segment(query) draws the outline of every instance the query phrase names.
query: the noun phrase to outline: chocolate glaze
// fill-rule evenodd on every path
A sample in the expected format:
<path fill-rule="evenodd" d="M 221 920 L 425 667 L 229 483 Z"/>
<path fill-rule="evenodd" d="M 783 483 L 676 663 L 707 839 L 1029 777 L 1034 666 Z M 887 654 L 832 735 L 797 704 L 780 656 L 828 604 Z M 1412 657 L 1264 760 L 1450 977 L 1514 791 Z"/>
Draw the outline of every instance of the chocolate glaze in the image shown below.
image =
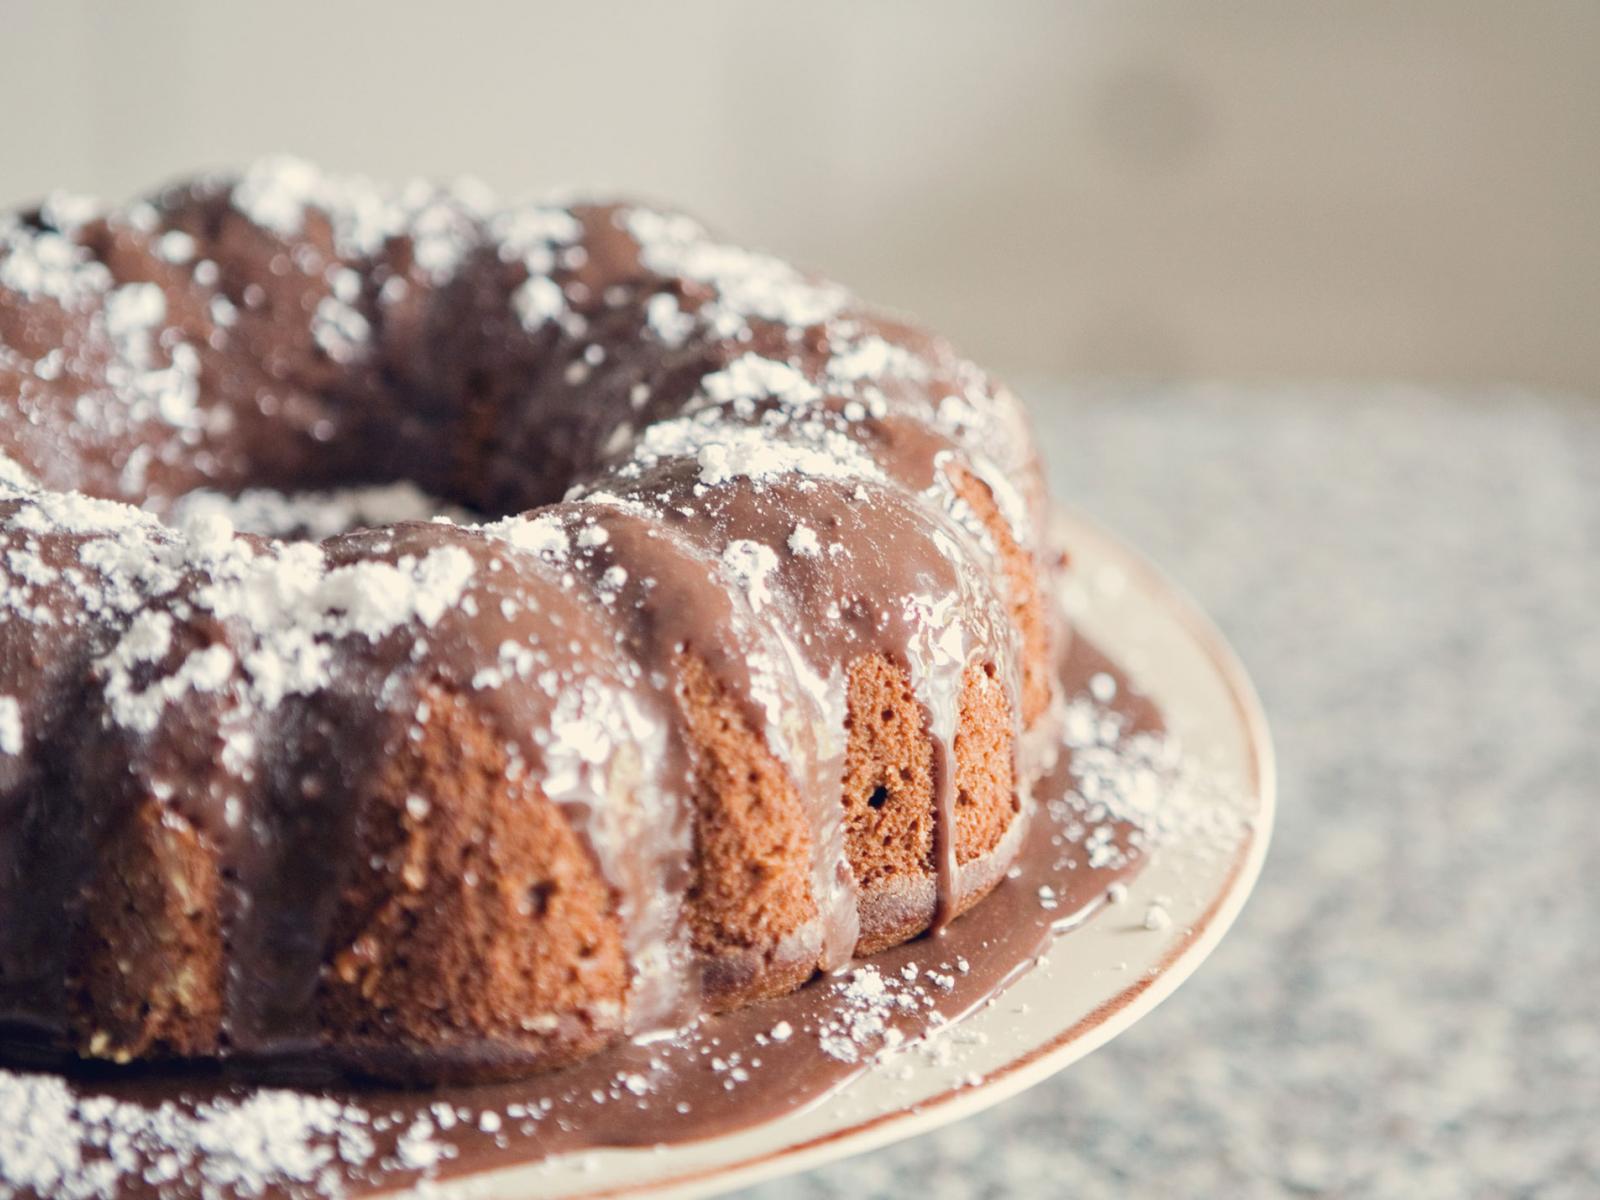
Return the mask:
<path fill-rule="evenodd" d="M 439 1135 L 455 1149 L 439 1168 L 445 1178 L 533 1163 L 554 1155 L 599 1148 L 673 1144 L 736 1132 L 814 1106 L 869 1068 L 871 1048 L 853 1063 L 823 1052 L 815 1035 L 838 1015 L 839 997 L 830 977 L 821 977 L 796 992 L 723 1015 L 708 1016 L 669 1039 L 622 1043 L 564 1071 L 516 1083 L 406 1093 L 304 1083 L 297 1085 L 386 1116 L 372 1163 L 392 1154 L 398 1133 L 441 1105 L 503 1114 L 546 1111 L 539 1117 L 505 1116 L 492 1133 L 466 1121 Z M 1069 754 L 1063 753 L 1037 783 L 1040 810 L 1011 873 L 986 901 L 950 925 L 938 939 L 922 938 L 872 956 L 870 963 L 884 976 L 897 976 L 906 963 L 948 974 L 948 988 L 928 988 L 931 1003 L 912 1012 L 895 1010 L 889 1021 L 910 1042 L 989 1003 L 1054 942 L 1098 913 L 1110 885 L 1139 871 L 1144 861 L 1135 854 L 1117 867 L 1093 867 L 1048 810 L 1072 789 Z M 79 1096 L 104 1095 L 148 1105 L 175 1103 L 188 1108 L 219 1098 L 248 1096 L 248 1087 L 203 1072 L 145 1071 L 76 1077 Z M 1063 656 L 1058 677 L 1064 695 L 1082 694 L 1093 675 L 1106 672 L 1119 682 L 1112 705 L 1130 733 L 1161 730 L 1161 713 L 1097 648 L 1079 636 Z M 356 1194 L 414 1181 L 418 1172 L 392 1165 L 346 1172 L 342 1183 Z M 276 1070 L 286 1081 L 327 1067 L 320 1059 L 298 1065 L 280 1058 Z M 1047 884 L 1059 897 L 1055 909 L 1041 908 L 1038 890 Z M 122 1195 L 155 1194 L 156 1189 L 130 1178 Z M 728 1060 L 744 1064 L 748 1076 L 730 1086 Z M 639 1096 L 618 1082 L 635 1076 L 645 1081 Z M 23 1045 L 8 1050 L 30 1062 L 38 1048 Z M 795 1032 L 782 1041 L 769 1035 L 784 1022 Z M 1133 830 L 1119 826 L 1119 843 Z"/>

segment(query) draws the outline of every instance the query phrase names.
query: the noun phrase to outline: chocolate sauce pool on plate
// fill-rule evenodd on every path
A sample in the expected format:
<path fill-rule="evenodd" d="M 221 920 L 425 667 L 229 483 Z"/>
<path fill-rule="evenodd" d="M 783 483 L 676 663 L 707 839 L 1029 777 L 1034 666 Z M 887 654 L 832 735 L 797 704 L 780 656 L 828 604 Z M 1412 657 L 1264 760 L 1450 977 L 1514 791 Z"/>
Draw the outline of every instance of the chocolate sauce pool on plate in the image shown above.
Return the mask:
<path fill-rule="evenodd" d="M 1065 750 L 1035 784 L 1036 812 L 1014 867 L 990 897 L 939 934 L 889 949 L 793 993 L 729 1014 L 704 1018 L 687 1030 L 646 1044 L 623 1044 L 558 1073 L 512 1083 L 404 1092 L 341 1085 L 306 1087 L 301 1094 L 338 1103 L 319 1135 L 337 1148 L 317 1172 L 299 1180 L 258 1176 L 190 1188 L 184 1176 L 154 1183 L 147 1164 L 117 1180 L 118 1195 L 363 1193 L 406 1185 L 424 1174 L 441 1179 L 537 1162 L 555 1155 L 604 1148 L 672 1144 L 734 1133 L 815 1106 L 868 1069 L 883 1051 L 916 1041 L 988 1003 L 1032 965 L 1060 934 L 1093 918 L 1114 884 L 1136 873 L 1143 863 L 1134 826 L 1109 820 L 1111 852 L 1092 856 L 1080 831 L 1069 831 L 1073 809 L 1057 803 L 1074 791 L 1069 754 Z M 197 1072 L 147 1070 L 71 1077 L 77 1107 L 91 1111 L 96 1100 L 176 1113 L 177 1128 L 191 1115 L 230 1110 L 262 1089 Z M 1097 648 L 1077 635 L 1060 664 L 1061 695 L 1081 696 L 1098 681 L 1108 710 L 1120 716 L 1124 735 L 1163 730 L 1160 713 Z M 0 1195 L 36 1190 L 0 1157 Z M 86 1163 L 108 1151 L 103 1139 L 82 1149 Z M 137 1138 L 137 1157 L 148 1159 L 151 1148 Z"/>

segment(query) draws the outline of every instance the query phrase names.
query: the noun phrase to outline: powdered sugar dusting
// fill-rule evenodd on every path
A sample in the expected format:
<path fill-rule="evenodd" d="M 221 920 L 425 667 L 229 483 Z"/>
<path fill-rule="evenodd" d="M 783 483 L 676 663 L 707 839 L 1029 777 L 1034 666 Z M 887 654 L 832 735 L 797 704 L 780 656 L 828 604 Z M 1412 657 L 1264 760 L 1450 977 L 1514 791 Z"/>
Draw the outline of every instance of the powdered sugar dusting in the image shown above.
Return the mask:
<path fill-rule="evenodd" d="M 534 275 L 525 281 L 512 296 L 512 305 L 524 327 L 529 330 L 535 330 L 548 322 L 556 321 L 568 311 L 565 298 L 560 286 L 546 276 Z"/>
<path fill-rule="evenodd" d="M 23 727 L 19 702 L 13 695 L 0 696 L 0 754 L 17 755 L 23 751 Z"/>
<path fill-rule="evenodd" d="M 650 425 L 636 445 L 631 460 L 620 471 L 625 477 L 675 457 L 695 460 L 701 484 L 713 487 L 741 477 L 762 483 L 793 473 L 823 479 L 883 479 L 882 470 L 850 435 L 819 422 L 805 426 L 778 420 L 755 426 L 717 420 L 712 409 L 693 417 L 683 417 Z"/>
<path fill-rule="evenodd" d="M 37 489 L 37 483 L 31 473 L 2 451 L 0 451 L 0 499 L 9 494 Z"/>
<path fill-rule="evenodd" d="M 748 539 L 737 539 L 729 543 L 722 556 L 723 563 L 746 596 L 752 610 L 758 612 L 772 600 L 771 579 L 779 564 L 776 553 L 767 545 Z"/>
<path fill-rule="evenodd" d="M 40 230 L 24 225 L 13 216 L 7 215 L 0 219 L 0 286 L 25 299 L 52 301 L 65 307 L 75 307 L 106 292 L 113 282 L 109 270 L 69 237 L 57 230 Z"/>
<path fill-rule="evenodd" d="M 368 258 L 378 253 L 388 239 L 404 234 L 412 238 L 414 259 L 425 275 L 436 282 L 449 278 L 479 238 L 478 227 L 482 214 L 494 202 L 480 183 L 465 179 L 443 187 L 417 181 L 398 187 L 386 187 L 360 177 L 325 174 L 307 162 L 286 155 L 260 160 L 249 167 L 231 189 L 232 205 L 255 224 L 286 239 L 303 233 L 308 212 L 322 212 L 333 228 L 336 250 L 348 259 Z"/>
<path fill-rule="evenodd" d="M 1126 719 L 1109 705 L 1116 688 L 1110 676 L 1096 675 L 1090 682 L 1090 690 L 1067 701 L 1062 712 L 1060 728 L 1063 744 L 1071 752 L 1070 769 L 1076 790 L 1051 804 L 1061 807 L 1057 815 L 1073 840 L 1081 842 L 1091 868 L 1123 866 L 1130 854 L 1180 844 L 1189 855 L 1231 854 L 1249 829 L 1243 791 L 1187 751 L 1181 739 L 1172 732 L 1129 731 Z M 1118 824 L 1132 828 L 1124 840 L 1116 832 Z"/>
<path fill-rule="evenodd" d="M 811 282 L 781 259 L 714 241 L 699 223 L 685 216 L 632 208 L 622 215 L 622 223 L 641 245 L 641 259 L 647 267 L 670 277 L 681 277 L 712 285 L 717 297 L 700 311 L 700 318 L 723 335 L 736 334 L 752 317 L 800 327 L 820 324 L 843 310 L 848 295 L 836 285 Z"/>
<path fill-rule="evenodd" d="M 805 557 L 820 555 L 822 551 L 820 540 L 814 529 L 802 524 L 795 526 L 786 543 L 791 553 Z"/>
<path fill-rule="evenodd" d="M 54 1075 L 0 1071 L 0 1198 L 30 1194 L 82 1200 L 117 1194 L 140 1182 L 162 1194 L 185 1194 L 208 1198 L 253 1197 L 282 1192 L 333 1197 L 347 1193 L 347 1178 L 391 1165 L 377 1147 L 388 1120 L 353 1102 L 269 1087 L 205 1100 L 178 1098 L 150 1105 L 80 1091 Z M 431 1126 L 409 1131 L 391 1166 L 411 1170 L 433 1167 L 450 1157 L 454 1148 L 436 1141 Z"/>
<path fill-rule="evenodd" d="M 804 373 L 789 364 L 752 354 L 746 354 L 736 359 L 725 368 L 706 377 L 701 384 L 705 396 L 717 403 L 732 403 L 770 396 L 790 405 L 801 405 L 819 400 L 823 393 Z"/>
<path fill-rule="evenodd" d="M 444 544 L 418 556 L 402 555 L 394 562 L 366 561 L 330 566 L 321 546 L 308 543 L 254 544 L 234 536 L 230 519 L 215 509 L 192 509 L 180 534 L 130 506 L 61 493 L 27 495 L 11 519 L 12 527 L 32 535 L 74 535 L 86 538 L 77 551 L 80 562 L 93 571 L 40 575 L 34 587 L 67 586 L 87 611 L 109 608 L 134 617 L 97 664 L 112 717 L 125 727 L 146 734 L 154 729 L 165 711 L 191 694 L 227 692 L 239 703 L 260 711 L 272 710 L 286 695 L 307 693 L 327 684 L 334 640 L 352 636 L 376 640 L 408 624 L 429 628 L 462 596 L 475 570 L 462 547 Z M 195 581 L 181 603 L 240 627 L 235 646 L 204 645 L 149 677 L 167 658 L 174 642 L 176 592 L 187 578 Z M 3 596 L 10 612 L 27 612 L 29 586 L 11 586 Z"/>
<path fill-rule="evenodd" d="M 410 482 L 318 492 L 289 493 L 268 489 L 249 489 L 236 496 L 201 490 L 183 496 L 168 515 L 171 524 L 187 527 L 200 517 L 221 516 L 241 531 L 272 537 L 293 537 L 319 541 L 355 529 L 380 527 L 404 521 L 448 520 L 459 525 L 471 522 L 470 513 L 443 500 L 428 495 Z"/>

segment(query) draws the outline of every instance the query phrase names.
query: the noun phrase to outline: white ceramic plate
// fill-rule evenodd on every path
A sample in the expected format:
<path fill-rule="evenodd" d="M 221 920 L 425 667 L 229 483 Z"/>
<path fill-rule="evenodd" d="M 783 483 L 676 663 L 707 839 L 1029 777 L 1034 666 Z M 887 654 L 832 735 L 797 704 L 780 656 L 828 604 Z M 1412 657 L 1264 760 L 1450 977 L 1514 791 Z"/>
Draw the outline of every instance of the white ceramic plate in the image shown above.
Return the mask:
<path fill-rule="evenodd" d="M 1197 607 L 1131 549 L 1079 517 L 1063 517 L 1061 536 L 1073 559 L 1061 598 L 1073 621 L 1157 701 L 1188 755 L 1245 815 L 1249 831 L 1226 853 L 1174 844 L 1157 851 L 1130 884 L 1128 898 L 1061 938 L 1049 954 L 988 1006 L 951 1028 L 947 1053 L 935 1055 L 913 1049 L 896 1054 L 810 1110 L 724 1137 L 658 1149 L 597 1151 L 527 1166 L 494 1169 L 429 1185 L 428 1196 L 453 1197 L 706 1196 L 805 1169 L 932 1130 L 1013 1096 L 1101 1046 L 1152 1010 L 1198 967 L 1231 925 L 1257 877 L 1270 835 L 1276 785 L 1270 736 L 1252 686 L 1231 650 Z M 1158 900 L 1171 925 L 1147 929 L 1146 914 Z"/>

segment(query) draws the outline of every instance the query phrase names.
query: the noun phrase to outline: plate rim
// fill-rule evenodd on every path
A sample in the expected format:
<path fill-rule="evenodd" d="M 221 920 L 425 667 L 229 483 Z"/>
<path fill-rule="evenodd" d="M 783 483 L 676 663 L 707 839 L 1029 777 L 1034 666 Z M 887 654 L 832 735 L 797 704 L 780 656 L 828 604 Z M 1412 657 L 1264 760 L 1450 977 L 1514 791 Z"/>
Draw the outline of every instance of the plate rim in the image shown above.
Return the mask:
<path fill-rule="evenodd" d="M 1161 958 L 1153 974 L 1145 974 L 1065 1029 L 987 1073 L 979 1083 L 949 1088 L 912 1106 L 866 1117 L 848 1126 L 734 1161 L 689 1170 L 661 1179 L 608 1186 L 567 1194 L 567 1200 L 616 1200 L 623 1197 L 675 1200 L 712 1196 L 808 1170 L 927 1133 L 1011 1099 L 1100 1048 L 1155 1009 L 1198 969 L 1233 925 L 1260 876 L 1273 831 L 1277 799 L 1276 753 L 1265 711 L 1250 676 L 1226 637 L 1190 594 L 1136 548 L 1094 520 L 1070 508 L 1058 507 L 1053 515 L 1068 529 L 1071 542 L 1092 539 L 1124 568 L 1139 575 L 1145 588 L 1159 596 L 1216 672 L 1232 702 L 1244 739 L 1250 770 L 1249 787 L 1257 801 L 1250 828 L 1213 900 Z M 444 1183 L 469 1184 L 474 1195 L 516 1195 L 495 1189 L 524 1168 L 519 1164 Z"/>

